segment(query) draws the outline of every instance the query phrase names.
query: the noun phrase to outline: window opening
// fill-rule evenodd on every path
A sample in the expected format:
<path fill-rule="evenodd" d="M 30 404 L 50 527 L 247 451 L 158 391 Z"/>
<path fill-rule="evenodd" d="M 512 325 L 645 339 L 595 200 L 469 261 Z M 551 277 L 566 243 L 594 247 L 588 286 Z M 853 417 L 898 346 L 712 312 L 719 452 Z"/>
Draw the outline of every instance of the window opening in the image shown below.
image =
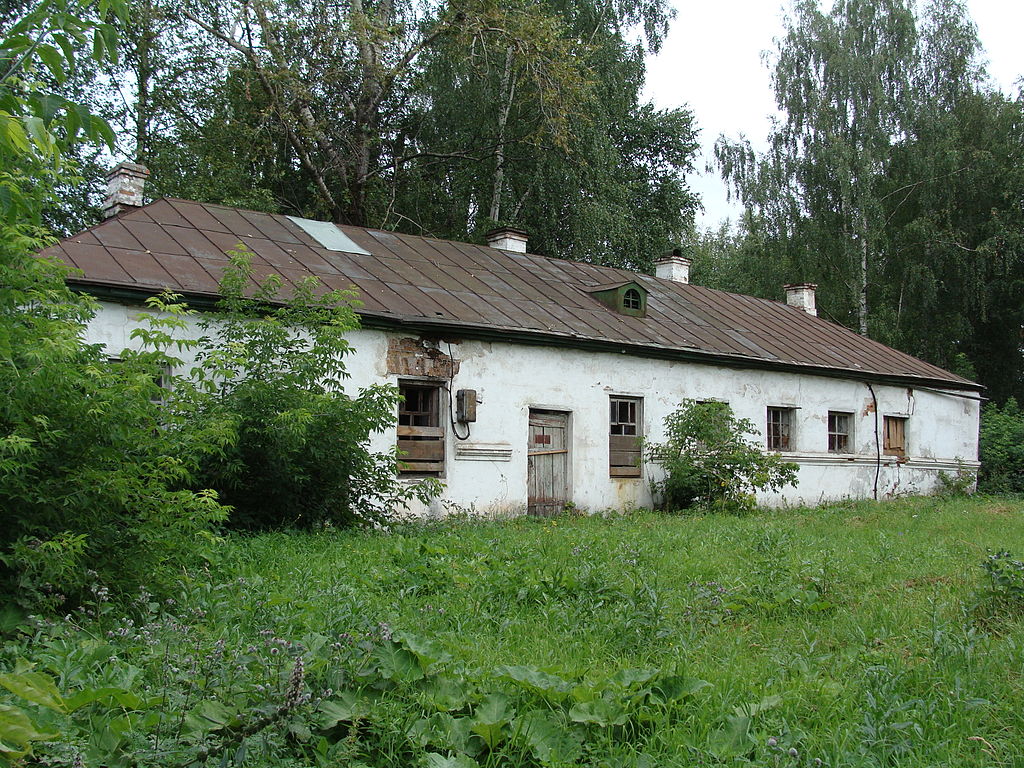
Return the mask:
<path fill-rule="evenodd" d="M 792 447 L 792 420 L 793 408 L 767 407 L 767 419 L 766 440 L 768 450 L 777 451 L 789 451 Z"/>
<path fill-rule="evenodd" d="M 400 456 L 400 473 L 405 474 L 424 474 L 439 476 L 444 472 L 445 434 L 440 417 L 440 385 L 399 381 L 399 390 L 403 400 L 399 404 L 398 412 L 397 447 L 404 455 Z"/>
<path fill-rule="evenodd" d="M 638 310 L 642 309 L 642 299 L 639 292 L 635 289 L 630 288 L 623 294 L 623 305 L 625 309 Z"/>
<path fill-rule="evenodd" d="M 168 364 L 162 364 L 158 366 L 158 371 L 153 377 L 153 382 L 159 389 L 148 399 L 153 403 L 157 405 L 163 406 L 167 404 L 168 394 L 171 392 L 173 380 L 172 375 L 172 367 Z M 125 361 L 121 356 L 107 356 L 107 362 L 113 365 L 120 365 Z"/>
<path fill-rule="evenodd" d="M 609 445 L 609 471 L 611 477 L 641 477 L 642 403 L 642 399 L 638 398 L 610 397 Z"/>
<path fill-rule="evenodd" d="M 906 432 L 905 428 L 907 419 L 905 417 L 885 416 L 883 430 L 883 453 L 889 456 L 906 457 Z"/>
<path fill-rule="evenodd" d="M 828 416 L 828 451 L 835 453 L 850 453 L 852 413 L 841 412 L 829 411 Z"/>

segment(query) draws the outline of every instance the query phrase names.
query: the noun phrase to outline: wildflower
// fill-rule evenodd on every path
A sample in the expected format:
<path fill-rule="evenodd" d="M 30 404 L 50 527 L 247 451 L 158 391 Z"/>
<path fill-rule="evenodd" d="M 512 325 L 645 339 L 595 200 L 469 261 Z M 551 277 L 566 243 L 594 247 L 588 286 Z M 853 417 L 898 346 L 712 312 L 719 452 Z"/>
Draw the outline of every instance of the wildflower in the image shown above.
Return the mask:
<path fill-rule="evenodd" d="M 789 756 L 795 759 L 796 758 L 798 757 L 798 751 L 795 747 L 791 747 L 788 751 Z"/>
<path fill-rule="evenodd" d="M 303 693 L 304 675 L 304 663 L 301 655 L 296 660 L 288 685 L 285 701 L 285 706 L 289 709 L 293 708 L 305 703 L 307 696 Z"/>
<path fill-rule="evenodd" d="M 774 747 L 778 744 L 777 740 L 773 737 L 769 737 L 767 741 L 767 745 L 770 747 Z"/>

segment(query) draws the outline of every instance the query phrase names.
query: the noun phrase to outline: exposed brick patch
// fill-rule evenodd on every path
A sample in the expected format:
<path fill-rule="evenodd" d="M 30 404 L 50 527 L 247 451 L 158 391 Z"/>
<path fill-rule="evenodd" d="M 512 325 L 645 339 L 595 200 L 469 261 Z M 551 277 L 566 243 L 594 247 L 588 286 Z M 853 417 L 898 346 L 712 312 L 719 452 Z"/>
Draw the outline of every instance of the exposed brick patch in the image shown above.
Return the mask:
<path fill-rule="evenodd" d="M 429 346 L 425 346 L 423 340 L 409 337 L 403 338 L 390 338 L 387 355 L 387 373 L 402 376 L 417 376 L 448 379 L 459 371 L 459 363 L 440 350 Z"/>

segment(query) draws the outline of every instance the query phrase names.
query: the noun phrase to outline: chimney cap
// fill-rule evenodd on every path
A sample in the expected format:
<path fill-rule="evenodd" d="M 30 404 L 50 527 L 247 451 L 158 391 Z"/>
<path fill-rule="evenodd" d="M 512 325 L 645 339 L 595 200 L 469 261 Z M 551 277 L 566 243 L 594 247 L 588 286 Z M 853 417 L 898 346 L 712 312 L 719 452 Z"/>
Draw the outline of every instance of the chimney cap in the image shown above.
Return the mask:
<path fill-rule="evenodd" d="M 528 233 L 524 230 L 508 226 L 504 226 L 495 228 L 487 232 L 484 236 L 489 246 L 493 248 L 521 253 L 525 253 L 528 240 Z"/>
<path fill-rule="evenodd" d="M 692 263 L 692 259 L 684 255 L 680 247 L 675 247 L 655 259 L 655 263 L 683 261 L 688 263 Z"/>
<path fill-rule="evenodd" d="M 484 238 L 489 241 L 499 239 L 506 236 L 517 236 L 527 240 L 529 234 L 523 229 L 508 226 L 503 226 L 494 228 L 485 233 Z"/>
<path fill-rule="evenodd" d="M 806 289 L 812 291 L 817 289 L 818 285 L 810 282 L 786 284 L 783 287 L 785 291 Z"/>
<path fill-rule="evenodd" d="M 119 176 L 132 176 L 143 179 L 147 178 L 150 174 L 149 170 L 146 166 L 136 163 L 128 161 L 122 161 L 109 170 L 105 177 L 108 181 Z"/>

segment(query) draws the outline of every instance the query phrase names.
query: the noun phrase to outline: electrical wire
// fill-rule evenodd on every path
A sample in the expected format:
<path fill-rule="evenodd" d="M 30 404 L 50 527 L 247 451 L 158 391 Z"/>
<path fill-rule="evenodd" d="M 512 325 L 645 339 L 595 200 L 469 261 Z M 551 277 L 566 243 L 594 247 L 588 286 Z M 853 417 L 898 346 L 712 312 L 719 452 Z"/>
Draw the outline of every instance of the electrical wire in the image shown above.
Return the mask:
<path fill-rule="evenodd" d="M 467 429 L 466 437 L 459 435 L 455 415 L 455 409 L 453 399 L 453 387 L 455 363 L 450 342 L 446 342 L 450 361 L 449 378 L 447 389 L 449 398 L 449 412 L 452 431 L 457 440 L 464 441 L 470 438 L 471 434 L 471 428 L 468 422 L 466 423 Z"/>

